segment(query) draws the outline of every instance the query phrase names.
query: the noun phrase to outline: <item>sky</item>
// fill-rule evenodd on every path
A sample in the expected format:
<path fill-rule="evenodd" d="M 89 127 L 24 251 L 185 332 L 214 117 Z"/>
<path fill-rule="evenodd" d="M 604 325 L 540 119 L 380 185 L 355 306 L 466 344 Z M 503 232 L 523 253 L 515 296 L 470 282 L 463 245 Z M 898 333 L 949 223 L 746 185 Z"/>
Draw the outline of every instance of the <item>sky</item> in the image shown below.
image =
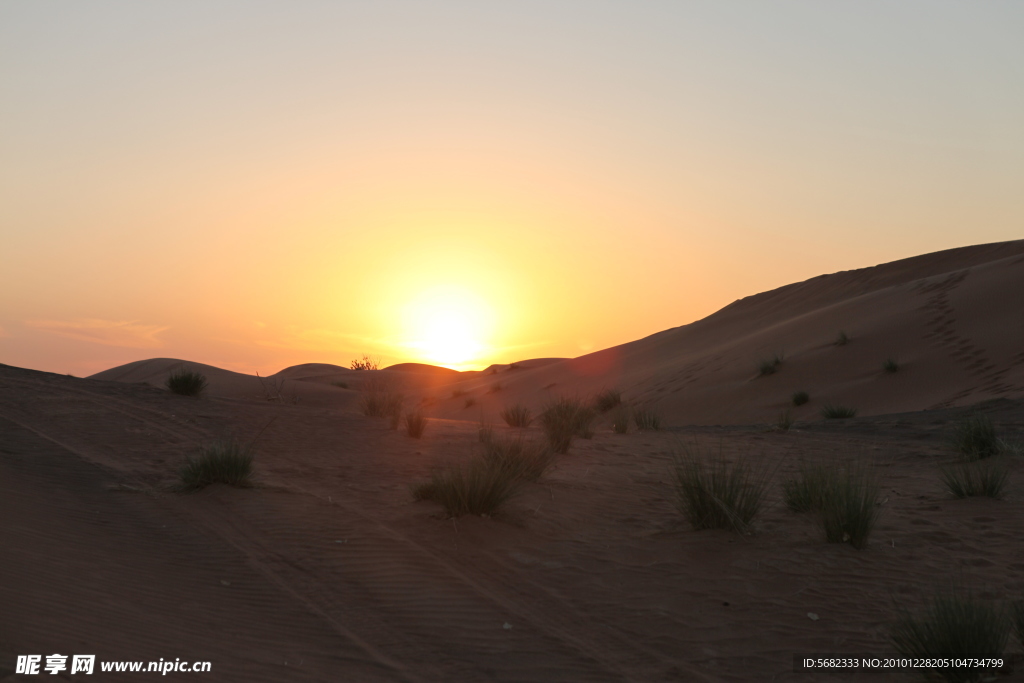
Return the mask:
<path fill-rule="evenodd" d="M 736 299 L 807 278 L 949 248 L 1024 238 L 1024 2 L 884 2 L 582 1 L 234 2 L 216 0 L 0 2 L 0 363 L 83 376 L 135 360 L 169 356 L 264 375 L 305 361 L 346 365 L 366 353 L 388 364 L 414 360 L 467 370 L 536 357 L 575 357 L 703 318 Z"/>

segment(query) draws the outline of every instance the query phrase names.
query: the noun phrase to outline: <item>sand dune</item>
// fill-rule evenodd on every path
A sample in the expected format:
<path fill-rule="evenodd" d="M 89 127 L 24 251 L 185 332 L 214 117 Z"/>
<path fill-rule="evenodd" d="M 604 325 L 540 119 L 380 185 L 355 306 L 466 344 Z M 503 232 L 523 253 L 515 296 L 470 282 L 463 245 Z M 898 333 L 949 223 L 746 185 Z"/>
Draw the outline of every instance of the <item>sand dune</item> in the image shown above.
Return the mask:
<path fill-rule="evenodd" d="M 841 681 L 849 675 L 793 672 L 794 653 L 891 653 L 887 633 L 900 608 L 917 609 L 956 575 L 989 599 L 1023 598 L 1024 460 L 1009 459 L 1011 490 L 1003 499 L 954 499 L 941 485 L 937 468 L 951 460 L 949 422 L 977 410 L 991 418 L 1007 442 L 1024 441 L 1024 241 L 956 250 L 818 278 L 738 301 L 706 319 L 576 359 L 535 359 L 465 374 L 413 364 L 372 372 L 305 363 L 262 379 L 173 358 L 139 361 L 81 379 L 0 365 L 0 603 L 0 680 L 23 680 L 12 672 L 16 654 L 95 653 L 103 660 L 206 659 L 217 681 Z M 518 400 L 537 408 L 552 396 L 614 387 L 662 412 L 671 429 L 615 435 L 603 417 L 592 439 L 579 439 L 544 478 L 525 487 L 496 517 L 447 519 L 433 502 L 414 502 L 410 490 L 440 464 L 466 460 L 479 451 L 478 421 L 491 421 L 499 435 L 543 438 L 537 426 L 516 430 L 498 425 L 497 410 Z M 707 454 L 750 458 L 771 476 L 767 505 L 748 534 L 691 530 L 674 505 L 670 466 L 683 444 Z M 812 517 L 787 511 L 779 484 L 803 463 L 869 462 L 880 477 L 879 523 L 864 550 L 826 542 Z M 256 489 L 215 486 L 188 495 L 173 490 L 177 469 L 200 446 L 230 437 L 254 444 Z M 371 377 L 388 377 L 431 416 L 424 439 L 414 439 L 358 412 L 359 385 Z M 210 391 L 200 399 L 177 396 L 162 387 L 167 375 L 182 366 L 207 375 Z M 765 429 L 798 388 L 812 396 L 789 432 Z M 826 400 L 859 408 L 854 420 L 822 421 L 817 412 Z M 758 376 L 756 361 L 776 351 L 784 358 L 774 375 Z M 870 680 L 913 681 L 908 673 L 888 672 Z M 881 369 L 887 357 L 899 359 L 897 373 Z M 845 346 L 832 343 L 841 329 L 850 336 Z M 196 674 L 170 674 L 169 680 L 194 680 Z"/>
<path fill-rule="evenodd" d="M 702 320 L 574 359 L 534 359 L 462 373 L 420 364 L 402 364 L 380 371 L 409 395 L 411 405 L 425 400 L 433 417 L 495 421 L 504 405 L 521 401 L 537 410 L 555 395 L 593 393 L 605 388 L 620 388 L 629 400 L 654 407 L 672 424 L 745 424 L 775 420 L 796 391 L 808 391 L 811 401 L 796 411 L 797 419 L 817 420 L 823 403 L 855 407 L 862 416 L 959 405 L 1024 394 L 1024 355 L 1020 343 L 1024 327 L 1024 265 L 1024 240 L 950 250 L 857 270 L 823 276 L 739 300 Z M 317 405 L 351 406 L 351 397 L 316 385 L 348 384 L 357 389 L 363 374 L 326 363 L 290 367 L 264 380 L 188 362 L 208 375 L 212 395 L 241 398 L 265 396 L 268 380 L 286 384 L 285 392 Z M 168 373 L 186 362 L 155 358 L 100 372 L 92 378 L 161 385 Z M 758 376 L 758 363 L 777 355 L 783 359 L 775 374 Z M 882 364 L 891 357 L 900 370 L 886 374 Z M 844 347 L 833 343 L 842 331 L 850 340 Z"/>
<path fill-rule="evenodd" d="M 587 394 L 616 386 L 628 399 L 655 407 L 673 424 L 744 424 L 774 420 L 796 391 L 808 391 L 812 401 L 796 411 L 797 419 L 818 419 L 824 402 L 854 406 L 862 416 L 919 410 L 1024 394 L 1024 357 L 1020 341 L 1024 335 L 1024 241 L 946 251 L 864 269 L 823 276 L 740 300 L 705 319 L 620 346 L 534 369 L 508 370 L 467 379 L 459 385 L 482 405 L 486 419 L 495 420 L 501 405 L 520 401 L 538 408 L 554 393 Z M 437 415 L 456 418 L 465 413 L 462 401 L 441 401 Z M 774 375 L 758 376 L 758 362 L 777 355 L 784 360 Z M 900 365 L 896 374 L 883 372 L 883 363 L 891 357 Z M 842 347 L 834 344 L 841 331 L 851 340 Z M 500 392 L 488 391 L 500 383 Z"/>

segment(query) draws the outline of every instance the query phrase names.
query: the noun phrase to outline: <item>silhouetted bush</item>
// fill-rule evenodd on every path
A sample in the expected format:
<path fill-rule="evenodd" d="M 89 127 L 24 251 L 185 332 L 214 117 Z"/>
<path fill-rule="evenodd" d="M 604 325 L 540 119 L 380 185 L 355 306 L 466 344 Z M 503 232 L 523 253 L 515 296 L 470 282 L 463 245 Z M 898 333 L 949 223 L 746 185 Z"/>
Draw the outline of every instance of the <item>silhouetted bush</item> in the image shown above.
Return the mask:
<path fill-rule="evenodd" d="M 486 516 L 495 514 L 505 502 L 519 490 L 523 480 L 516 472 L 500 464 L 478 457 L 463 465 L 454 465 L 433 470 L 430 481 L 412 488 L 413 499 L 433 501 L 443 506 L 449 517 L 457 517 L 467 514 Z"/>
<path fill-rule="evenodd" d="M 604 413 L 618 406 L 622 403 L 621 391 L 617 389 L 606 389 L 599 393 L 595 398 L 595 407 L 599 412 Z"/>
<path fill-rule="evenodd" d="M 427 422 L 425 416 L 418 410 L 406 413 L 405 420 L 406 431 L 409 437 L 420 438 L 424 432 Z"/>
<path fill-rule="evenodd" d="M 511 427 L 529 427 L 532 421 L 531 412 L 529 408 L 521 404 L 518 404 L 505 408 L 500 414 L 503 420 Z"/>
<path fill-rule="evenodd" d="M 378 357 L 371 357 L 364 354 L 362 359 L 351 361 L 350 369 L 355 370 L 379 370 L 380 358 Z"/>
<path fill-rule="evenodd" d="M 202 394 L 205 390 L 207 386 L 207 379 L 203 374 L 183 368 L 175 371 L 170 374 L 165 383 L 166 387 L 172 392 L 179 395 L 196 397 Z"/>
<path fill-rule="evenodd" d="M 592 422 L 595 416 L 594 410 L 585 405 L 579 397 L 562 397 L 549 404 L 542 413 L 540 418 L 546 434 L 551 445 L 557 453 L 566 453 L 571 445 L 573 437 L 578 436 L 590 439 L 593 435 Z"/>
<path fill-rule="evenodd" d="M 251 448 L 245 448 L 235 441 L 229 440 L 202 447 L 196 457 L 188 457 L 179 470 L 180 488 L 184 490 L 197 490 L 211 484 L 220 483 L 238 487 L 251 487 L 250 479 L 254 454 Z"/>
<path fill-rule="evenodd" d="M 909 658 L 943 659 L 965 657 L 990 658 L 1002 658 L 1009 636 L 1011 625 L 1004 611 L 999 607 L 966 594 L 952 593 L 936 595 L 922 615 L 914 616 L 905 611 L 892 629 L 890 639 L 898 653 Z M 949 667 L 929 670 L 948 681 L 974 681 L 991 674 L 991 670 L 966 667 Z"/>
<path fill-rule="evenodd" d="M 740 531 L 746 530 L 763 505 L 767 489 L 768 475 L 766 471 L 755 471 L 748 462 L 741 460 L 731 463 L 719 456 L 705 458 L 699 449 L 685 449 L 683 454 L 675 456 L 673 471 L 676 493 L 676 506 L 695 529 L 722 528 Z"/>
<path fill-rule="evenodd" d="M 948 491 L 958 498 L 981 496 L 996 498 L 1001 497 L 1009 476 L 1009 464 L 998 458 L 990 458 L 982 461 L 972 461 L 957 463 L 940 470 L 942 481 Z"/>
<path fill-rule="evenodd" d="M 842 419 L 855 417 L 857 412 L 855 408 L 846 407 L 846 406 L 826 404 L 822 407 L 821 414 L 826 419 Z"/>
<path fill-rule="evenodd" d="M 776 353 L 770 358 L 761 359 L 758 363 L 758 371 L 760 376 L 766 376 L 776 373 L 782 364 L 783 360 L 783 355 Z"/>
<path fill-rule="evenodd" d="M 660 429 L 661 423 L 660 415 L 650 408 L 646 407 L 638 407 L 633 412 L 633 416 L 636 426 L 639 431 L 656 431 Z"/>
<path fill-rule="evenodd" d="M 951 444 L 954 450 L 967 460 L 979 460 L 999 454 L 1001 450 L 1001 443 L 997 437 L 993 423 L 988 417 L 981 415 L 974 415 L 958 421 L 953 425 L 953 433 L 951 437 Z"/>
<path fill-rule="evenodd" d="M 879 492 L 879 488 L 873 472 L 865 465 L 854 464 L 837 473 L 834 482 L 834 486 L 822 502 L 821 513 L 821 520 L 828 542 L 837 543 L 849 543 L 855 548 L 859 549 L 863 548 L 877 520 L 879 510 L 876 504 Z"/>

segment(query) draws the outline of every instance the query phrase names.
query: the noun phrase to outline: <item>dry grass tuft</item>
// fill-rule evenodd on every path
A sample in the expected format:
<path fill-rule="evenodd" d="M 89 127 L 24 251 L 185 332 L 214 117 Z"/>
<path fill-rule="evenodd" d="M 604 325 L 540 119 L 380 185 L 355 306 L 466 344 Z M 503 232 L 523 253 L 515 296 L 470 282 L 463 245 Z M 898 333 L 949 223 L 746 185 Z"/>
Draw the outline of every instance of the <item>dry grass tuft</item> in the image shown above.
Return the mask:
<path fill-rule="evenodd" d="M 524 405 L 518 404 L 508 407 L 501 411 L 500 415 L 505 422 L 511 427 L 519 427 L 523 428 L 528 427 L 532 423 L 532 418 L 530 409 Z"/>
<path fill-rule="evenodd" d="M 184 396 L 198 397 L 204 392 L 207 387 L 207 380 L 205 376 L 198 372 L 182 368 L 171 373 L 165 383 L 166 387 L 173 393 Z"/>

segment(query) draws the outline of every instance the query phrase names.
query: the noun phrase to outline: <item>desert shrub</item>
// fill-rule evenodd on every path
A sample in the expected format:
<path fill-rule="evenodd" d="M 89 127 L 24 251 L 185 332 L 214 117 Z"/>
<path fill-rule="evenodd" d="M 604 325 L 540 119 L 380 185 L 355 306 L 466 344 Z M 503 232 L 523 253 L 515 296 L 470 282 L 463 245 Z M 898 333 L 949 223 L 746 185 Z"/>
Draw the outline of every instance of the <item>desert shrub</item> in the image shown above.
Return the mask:
<path fill-rule="evenodd" d="M 860 549 L 864 547 L 878 517 L 879 509 L 876 503 L 879 495 L 879 487 L 874 474 L 866 465 L 855 464 L 836 472 L 834 485 L 822 502 L 821 507 L 821 521 L 828 543 L 849 543 L 855 548 Z"/>
<path fill-rule="evenodd" d="M 592 423 L 595 417 L 593 409 L 589 407 L 578 397 L 562 397 L 547 405 L 541 415 L 540 419 L 550 444 L 557 453 L 566 453 L 571 445 L 573 437 L 591 438 L 593 434 Z"/>
<path fill-rule="evenodd" d="M 506 369 L 509 371 L 520 369 L 522 366 L 518 363 L 512 362 L 514 363 L 509 364 L 508 368 Z"/>
<path fill-rule="evenodd" d="M 512 427 L 529 427 L 532 421 L 531 411 L 528 407 L 517 403 L 516 405 L 508 407 L 501 411 L 500 415 L 507 424 Z"/>
<path fill-rule="evenodd" d="M 781 412 L 774 425 L 775 430 L 786 431 L 794 424 L 794 419 L 792 413 L 789 409 L 786 409 Z"/>
<path fill-rule="evenodd" d="M 615 433 L 624 434 L 628 432 L 631 417 L 628 409 L 622 406 L 612 414 L 612 428 Z"/>
<path fill-rule="evenodd" d="M 344 389 L 348 389 L 349 387 L 348 383 L 344 381 L 337 381 L 332 383 L 336 387 Z"/>
<path fill-rule="evenodd" d="M 820 512 L 823 508 L 825 501 L 832 496 L 837 483 L 838 475 L 838 469 L 834 466 L 802 464 L 799 470 L 797 478 L 787 480 L 783 482 L 783 496 L 786 507 L 795 512 Z"/>
<path fill-rule="evenodd" d="M 503 387 L 500 382 L 495 382 L 488 387 L 487 393 L 495 393 L 501 391 Z"/>
<path fill-rule="evenodd" d="M 363 414 L 369 417 L 390 417 L 393 422 L 400 417 L 404 398 L 393 383 L 382 379 L 375 378 L 362 384 L 360 388 L 361 394 L 360 404 Z M 396 424 L 393 428 L 397 428 Z"/>
<path fill-rule="evenodd" d="M 1011 603 L 1009 610 L 1009 617 L 1014 630 L 1021 645 L 1024 646 L 1024 600 L 1017 600 Z"/>
<path fill-rule="evenodd" d="M 793 393 L 792 398 L 792 406 L 800 406 L 808 403 L 809 399 L 809 394 L 805 391 L 798 391 Z"/>
<path fill-rule="evenodd" d="M 845 331 L 840 331 L 834 343 L 837 346 L 844 346 L 848 343 L 849 339 Z"/>
<path fill-rule="evenodd" d="M 499 438 L 493 436 L 484 442 L 484 449 L 482 458 L 493 466 L 502 468 L 513 474 L 516 478 L 531 481 L 537 481 L 554 462 L 555 454 L 553 450 L 549 445 L 525 440 L 521 438 Z"/>
<path fill-rule="evenodd" d="M 414 438 L 419 438 L 423 435 L 427 422 L 427 418 L 418 410 L 405 413 L 405 419 L 404 419 L 407 435 Z"/>
<path fill-rule="evenodd" d="M 464 408 L 469 408 L 475 405 L 476 403 L 476 399 L 472 397 L 468 397 L 470 398 L 466 398 L 464 404 Z"/>
<path fill-rule="evenodd" d="M 958 498 L 963 498 L 977 496 L 984 496 L 995 498 L 1001 497 L 1009 476 L 1009 467 L 1006 461 L 996 458 L 992 458 L 981 461 L 972 461 L 956 463 L 940 470 L 941 478 L 948 491 Z"/>
<path fill-rule="evenodd" d="M 645 407 L 641 407 L 633 410 L 633 417 L 637 429 L 641 431 L 656 431 L 660 429 L 661 423 L 660 415 L 650 408 Z"/>
<path fill-rule="evenodd" d="M 767 471 L 756 471 L 747 461 L 741 460 L 731 463 L 719 456 L 713 456 L 706 460 L 697 449 L 688 449 L 674 458 L 673 475 L 676 492 L 676 506 L 695 529 L 722 528 L 740 531 L 746 530 L 763 505 L 767 489 L 768 478 Z"/>
<path fill-rule="evenodd" d="M 465 395 L 465 390 L 461 388 L 457 388 L 452 391 L 451 398 L 456 399 L 454 398 L 459 398 Z"/>
<path fill-rule="evenodd" d="M 953 658 L 962 657 L 1001 658 L 1009 639 L 1011 625 L 1003 609 L 998 606 L 978 599 L 968 593 L 953 591 L 933 597 L 931 604 L 922 614 L 915 616 L 905 611 L 891 629 L 890 640 L 899 654 L 912 658 Z M 988 672 L 980 668 L 950 667 L 929 670 L 948 681 L 977 681 Z"/>
<path fill-rule="evenodd" d="M 375 370 L 379 369 L 380 361 L 380 357 L 371 357 L 364 354 L 361 359 L 351 361 L 350 365 L 350 369 L 355 370 Z"/>
<path fill-rule="evenodd" d="M 166 387 L 172 392 L 179 395 L 188 396 L 199 396 L 204 392 L 207 386 L 207 378 L 201 373 L 182 368 L 171 373 L 165 383 Z"/>
<path fill-rule="evenodd" d="M 227 440 L 202 447 L 197 455 L 188 457 L 179 470 L 180 488 L 184 490 L 197 490 L 214 483 L 221 483 L 239 487 L 249 487 L 254 455 L 251 447 L 246 448 L 234 440 Z"/>
<path fill-rule="evenodd" d="M 897 360 L 889 356 L 883 363 L 883 371 L 886 373 L 896 373 L 899 369 L 899 364 Z"/>
<path fill-rule="evenodd" d="M 597 411 L 604 413 L 618 406 L 622 403 L 622 395 L 620 390 L 616 389 L 607 389 L 599 392 L 595 398 L 594 405 Z"/>
<path fill-rule="evenodd" d="M 857 409 L 839 405 L 825 404 L 821 410 L 821 415 L 826 419 L 842 419 L 856 417 Z"/>
<path fill-rule="evenodd" d="M 783 356 L 777 353 L 772 356 L 773 357 L 761 359 L 757 364 L 758 372 L 760 376 L 765 376 L 773 374 L 777 372 L 783 361 Z"/>
<path fill-rule="evenodd" d="M 981 415 L 974 415 L 958 421 L 953 425 L 953 433 L 950 439 L 953 449 L 967 460 L 979 460 L 999 454 L 1001 450 L 1001 443 L 997 437 L 993 423 L 988 417 Z"/>
<path fill-rule="evenodd" d="M 412 493 L 415 500 L 429 500 L 441 504 L 450 518 L 468 514 L 486 516 L 495 514 L 503 504 L 519 490 L 523 480 L 512 470 L 478 456 L 466 464 L 436 469 L 432 472 L 430 481 L 412 488 Z"/>

